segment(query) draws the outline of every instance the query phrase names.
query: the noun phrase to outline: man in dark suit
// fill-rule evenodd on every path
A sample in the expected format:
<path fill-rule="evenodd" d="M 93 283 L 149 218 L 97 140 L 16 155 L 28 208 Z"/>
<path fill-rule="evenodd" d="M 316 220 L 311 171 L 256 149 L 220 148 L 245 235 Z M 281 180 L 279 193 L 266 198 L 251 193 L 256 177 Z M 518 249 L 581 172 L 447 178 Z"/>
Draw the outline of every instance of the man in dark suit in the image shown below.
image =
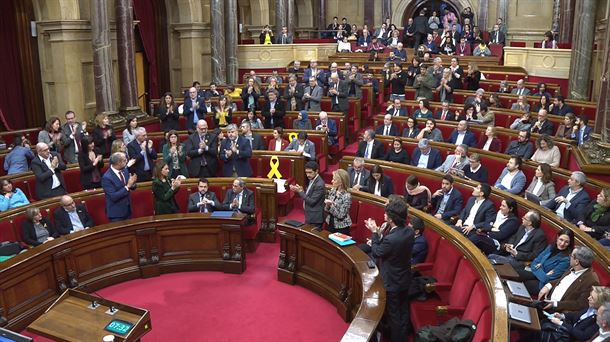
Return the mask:
<path fill-rule="evenodd" d="M 246 121 L 241 123 L 241 135 L 248 140 L 251 146 L 252 150 L 265 150 L 267 149 L 265 145 L 262 137 L 258 134 L 252 132 L 251 125 L 249 122 Z"/>
<path fill-rule="evenodd" d="M 154 163 L 157 158 L 157 154 L 153 147 L 153 141 L 147 139 L 147 133 L 145 127 L 139 127 L 134 130 L 135 139 L 128 144 L 128 155 L 132 158 L 136 160 L 135 164 L 130 168 L 137 174 L 139 182 L 150 181 L 152 178 L 152 170 L 154 166 Z"/>
<path fill-rule="evenodd" d="M 285 25 L 283 28 L 282 26 L 282 31 L 280 35 L 276 38 L 276 44 L 292 44 L 293 42 L 293 37 L 292 33 L 289 33 L 287 28 Z"/>
<path fill-rule="evenodd" d="M 545 134 L 553 137 L 554 131 L 554 126 L 552 122 L 548 118 L 548 112 L 544 109 L 540 109 L 538 113 L 538 119 L 531 127 L 531 133 Z"/>
<path fill-rule="evenodd" d="M 305 173 L 309 181 L 307 188 L 305 189 L 300 185 L 291 185 L 290 189 L 298 194 L 303 200 L 303 204 L 305 216 L 305 223 L 315 226 L 319 229 L 321 229 L 324 219 L 324 202 L 326 193 L 324 180 L 322 178 L 319 174 L 319 165 L 314 161 L 308 161 L 305 166 Z"/>
<path fill-rule="evenodd" d="M 441 188 L 432 194 L 432 201 L 433 213 L 436 218 L 441 219 L 447 223 L 449 223 L 452 217 L 459 215 L 462 209 L 463 202 L 463 198 L 460 192 L 456 189 L 453 186 L 454 179 L 452 175 L 445 174 L 441 182 Z"/>
<path fill-rule="evenodd" d="M 382 239 L 380 235 L 380 229 L 373 219 L 365 220 L 365 226 L 372 232 L 371 247 L 372 257 L 377 259 L 386 294 L 386 314 L 389 321 L 391 342 L 407 341 L 409 318 L 409 311 L 408 292 L 411 282 L 411 264 L 410 260 L 414 242 L 414 231 L 406 227 L 406 218 L 408 213 L 407 204 L 401 200 L 392 200 L 385 206 L 385 212 L 387 219 Z"/>
<path fill-rule="evenodd" d="M 215 177 L 217 172 L 218 163 L 217 156 L 218 150 L 217 146 L 218 140 L 216 135 L 209 132 L 207 123 L 205 120 L 201 120 L 197 123 L 196 130 L 185 142 L 185 148 L 187 155 L 190 159 L 188 166 L 189 175 L 192 177 L 202 178 L 209 177 Z"/>
<path fill-rule="evenodd" d="M 50 152 L 49 146 L 45 143 L 37 143 L 36 148 L 37 155 L 31 162 L 31 168 L 36 180 L 36 196 L 40 199 L 45 199 L 66 194 L 66 188 L 63 176 L 61 172 L 66 169 L 66 166 L 56 152 Z"/>
<path fill-rule="evenodd" d="M 564 116 L 568 113 L 572 113 L 574 112 L 572 108 L 569 105 L 565 104 L 565 99 L 563 96 L 559 95 L 553 101 L 551 112 L 551 114 Z"/>
<path fill-rule="evenodd" d="M 326 133 L 327 135 L 329 145 L 335 145 L 338 141 L 338 137 L 337 139 L 338 133 L 337 124 L 334 119 L 328 119 L 328 115 L 324 110 L 319 113 L 318 119 L 315 124 L 315 130 L 321 131 Z"/>
<path fill-rule="evenodd" d="M 587 180 L 585 174 L 580 171 L 574 171 L 568 180 L 568 185 L 563 187 L 556 196 L 554 200 L 549 201 L 545 206 L 547 208 L 554 211 L 561 217 L 573 223 L 576 223 L 581 214 L 590 201 L 590 197 L 584 188 Z"/>
<path fill-rule="evenodd" d="M 449 104 L 447 101 L 443 101 L 442 104 L 442 108 L 434 114 L 434 119 L 438 120 L 447 121 L 455 121 L 456 117 L 455 118 L 455 113 L 449 109 Z"/>
<path fill-rule="evenodd" d="M 465 120 L 460 120 L 455 130 L 451 134 L 447 142 L 453 144 L 457 145 L 464 144 L 468 145 L 470 147 L 476 147 L 477 143 L 477 140 L 475 136 L 468 128 L 468 122 Z"/>
<path fill-rule="evenodd" d="M 370 171 L 364 167 L 364 160 L 362 157 L 358 157 L 353 160 L 352 166 L 348 167 L 347 171 L 350 178 L 350 186 L 355 190 L 365 189 L 368 188 L 368 181 L 370 177 Z"/>
<path fill-rule="evenodd" d="M 250 160 L 252 156 L 252 150 L 250 144 L 247 139 L 238 135 L 236 124 L 231 124 L 227 126 L 228 138 L 222 140 L 220 148 L 220 158 L 224 161 L 223 174 L 224 177 L 250 177 L 253 172 L 250 164 Z"/>
<path fill-rule="evenodd" d="M 385 150 L 382 142 L 375 139 L 375 132 L 369 128 L 364 132 L 363 141 L 359 143 L 358 150 L 356 154 L 357 157 L 362 157 L 368 159 L 383 159 L 385 156 Z"/>
<path fill-rule="evenodd" d="M 498 44 L 505 45 L 505 37 L 504 33 L 500 30 L 499 26 L 497 25 L 498 24 L 494 25 L 493 30 L 490 34 L 490 44 Z"/>
<path fill-rule="evenodd" d="M 304 88 L 303 84 L 298 84 L 296 76 L 293 75 L 289 77 L 288 84 L 284 90 L 283 96 L 286 103 L 286 109 L 292 111 L 299 111 L 303 109 L 303 104 Z"/>
<path fill-rule="evenodd" d="M 116 152 L 110 156 L 110 167 L 105 173 L 102 178 L 102 188 L 104 188 L 106 212 L 108 218 L 111 222 L 124 220 L 131 217 L 131 206 L 130 191 L 134 190 L 136 186 L 137 177 L 134 173 L 130 175 L 127 169 L 127 159 L 125 154 L 121 152 Z"/>
<path fill-rule="evenodd" d="M 591 268 L 594 259 L 594 255 L 590 248 L 585 246 L 576 246 L 572 252 L 570 260 L 570 269 L 560 278 L 546 284 L 540 291 L 538 295 L 538 300 L 543 300 L 548 303 L 543 309 L 558 312 L 572 312 L 584 309 L 589 306 L 588 299 L 592 286 L 600 285 L 598 277 Z"/>
<path fill-rule="evenodd" d="M 89 228 L 94 226 L 94 222 L 84 205 L 80 204 L 75 204 L 73 198 L 67 195 L 61 196 L 60 203 L 61 207 L 56 208 L 54 212 L 54 222 L 56 231 L 61 235 L 65 235 L 74 232 Z"/>
<path fill-rule="evenodd" d="M 582 146 L 584 142 L 588 141 L 593 130 L 592 128 L 588 126 L 588 118 L 582 115 L 577 117 L 573 130 L 570 136 L 570 138 L 576 141 L 578 146 Z"/>
<path fill-rule="evenodd" d="M 516 87 L 512 89 L 511 94 L 522 95 L 528 95 L 530 94 L 530 90 L 526 88 L 525 87 L 524 81 L 523 79 L 519 79 L 516 84 Z"/>
<path fill-rule="evenodd" d="M 223 210 L 230 210 L 239 212 L 248 215 L 248 224 L 252 224 L 254 221 L 255 208 L 254 193 L 250 190 L 246 188 L 246 183 L 240 178 L 238 178 L 233 181 L 232 189 L 228 190 L 225 196 L 224 201 L 222 206 Z"/>
<path fill-rule="evenodd" d="M 433 170 L 442 165 L 442 161 L 440 153 L 437 149 L 433 148 L 429 145 L 429 140 L 423 137 L 418 143 L 418 149 L 414 150 L 411 160 L 411 165 L 421 168 L 425 168 Z"/>
<path fill-rule="evenodd" d="M 262 114 L 265 119 L 264 123 L 264 127 L 268 129 L 272 129 L 276 127 L 285 127 L 284 121 L 285 109 L 284 104 L 278 100 L 278 95 L 276 91 L 270 91 L 268 94 L 268 101 L 264 105 L 262 110 Z"/>
<path fill-rule="evenodd" d="M 546 236 L 540 227 L 541 220 L 540 215 L 537 211 L 531 210 L 522 217 L 522 224 L 514 234 L 503 244 L 501 244 L 498 254 L 491 254 L 488 256 L 490 260 L 494 260 L 500 263 L 509 263 L 513 265 L 517 268 L 523 268 L 524 264 L 533 260 L 547 247 Z"/>
<path fill-rule="evenodd" d="M 400 99 L 397 98 L 393 100 L 393 104 L 387 108 L 386 113 L 386 114 L 390 114 L 392 116 L 404 116 L 404 117 L 408 116 L 408 112 L 406 108 L 402 107 Z"/>
<path fill-rule="evenodd" d="M 334 72 L 330 75 L 330 80 L 328 90 L 328 95 L 331 99 L 332 106 L 331 110 L 334 112 L 340 112 L 347 113 L 348 109 L 349 86 L 348 81 L 340 80 L 338 73 Z"/>
<path fill-rule="evenodd" d="M 398 127 L 394 124 L 392 122 L 392 115 L 390 114 L 385 114 L 384 119 L 384 123 L 376 128 L 375 132 L 377 135 L 392 136 L 399 136 L 399 131 Z"/>
<path fill-rule="evenodd" d="M 65 114 L 66 122 L 62 128 L 62 132 L 63 136 L 62 139 L 64 160 L 68 163 L 77 163 L 79 159 L 77 159 L 80 146 L 80 140 L 83 134 L 82 125 L 76 121 L 75 113 L 72 111 L 67 111 Z"/>
<path fill-rule="evenodd" d="M 209 190 L 209 181 L 205 178 L 201 178 L 198 183 L 198 192 L 194 193 L 190 195 L 187 204 L 188 212 L 201 212 L 203 213 L 212 212 L 216 210 L 222 209 L 221 205 L 215 193 Z"/>
<path fill-rule="evenodd" d="M 496 211 L 493 202 L 487 198 L 491 193 L 491 187 L 487 184 L 480 184 L 474 188 L 473 192 L 454 227 L 457 230 L 468 236 L 476 233 L 476 229 L 486 227 L 494 222 L 496 215 Z"/>
<path fill-rule="evenodd" d="M 189 89 L 189 96 L 185 98 L 183 106 L 183 114 L 186 118 L 186 125 L 188 130 L 193 131 L 197 123 L 200 119 L 204 119 L 204 106 L 203 99 L 197 96 L 197 90 L 194 86 Z"/>

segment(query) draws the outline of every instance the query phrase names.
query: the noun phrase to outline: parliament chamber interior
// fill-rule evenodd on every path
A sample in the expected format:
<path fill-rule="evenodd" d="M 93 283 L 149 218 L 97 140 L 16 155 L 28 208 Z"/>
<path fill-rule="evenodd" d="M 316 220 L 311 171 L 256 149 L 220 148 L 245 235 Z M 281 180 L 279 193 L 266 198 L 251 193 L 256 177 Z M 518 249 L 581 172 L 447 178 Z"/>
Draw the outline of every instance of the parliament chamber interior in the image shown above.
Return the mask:
<path fill-rule="evenodd" d="M 210 340 L 379 341 L 610 341 L 610 37 L 608 0 L 187 0 L 2 0 L 0 75 L 0 341 L 206 341 Z"/>

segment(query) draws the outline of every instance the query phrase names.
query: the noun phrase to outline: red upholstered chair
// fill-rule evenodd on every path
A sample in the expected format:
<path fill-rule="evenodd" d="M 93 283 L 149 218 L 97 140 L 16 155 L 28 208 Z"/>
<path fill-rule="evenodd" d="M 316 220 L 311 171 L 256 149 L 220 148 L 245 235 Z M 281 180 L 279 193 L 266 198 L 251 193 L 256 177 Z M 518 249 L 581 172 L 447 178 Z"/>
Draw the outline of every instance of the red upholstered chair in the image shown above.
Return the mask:
<path fill-rule="evenodd" d="M 376 205 L 364 202 L 360 202 L 358 210 L 358 214 L 356 220 L 357 225 L 354 231 L 349 231 L 354 240 L 358 243 L 362 243 L 366 241 L 371 235 L 370 231 L 363 225 L 366 219 L 370 218 L 374 219 L 379 226 L 383 223 L 384 213 L 384 208 Z M 354 217 L 352 216 L 352 221 L 354 221 Z"/>
<path fill-rule="evenodd" d="M 1 221 L 0 222 L 0 242 L 9 241 L 16 241 L 20 240 L 17 235 L 14 228 L 13 224 L 13 220 L 6 219 Z"/>
<path fill-rule="evenodd" d="M 21 179 L 12 180 L 14 190 L 16 188 L 18 188 L 22 190 L 22 191 L 30 201 L 31 202 L 36 199 L 35 194 L 35 179 L 33 175 L 26 178 L 19 178 Z"/>
<path fill-rule="evenodd" d="M 462 253 L 451 243 L 445 239 L 441 239 L 437 250 L 442 254 L 442 262 L 440 262 L 438 256 L 431 267 L 421 267 L 418 265 L 417 269 L 422 275 L 429 276 L 436 278 L 436 283 L 429 287 L 431 289 L 442 289 L 444 290 L 449 289 L 453 281 L 460 261 L 463 257 Z"/>
<path fill-rule="evenodd" d="M 148 189 L 137 189 L 131 192 L 131 200 L 132 214 L 132 218 L 137 218 L 146 216 L 150 216 L 154 215 L 153 195 L 152 190 Z"/>
<path fill-rule="evenodd" d="M 481 320 L 481 319 L 485 311 L 490 309 L 490 299 L 489 294 L 485 286 L 484 282 L 478 281 L 473 288 L 471 295 L 465 310 L 461 318 L 465 320 L 471 320 L 476 323 L 476 322 L 480 322 L 477 325 L 477 329 L 481 329 L 485 330 L 490 334 L 492 322 L 490 318 L 487 323 Z M 487 328 L 484 327 L 485 324 L 489 324 Z"/>
<path fill-rule="evenodd" d="M 105 206 L 105 197 L 103 193 L 95 196 L 91 196 L 82 202 L 91 216 L 95 224 L 98 225 L 105 224 L 109 222 L 107 216 Z"/>
<path fill-rule="evenodd" d="M 511 41 L 510 43 L 510 47 L 526 47 L 526 42 L 516 41 Z"/>
<path fill-rule="evenodd" d="M 183 185 L 180 189 L 175 195 L 175 198 L 178 205 L 179 211 L 179 212 L 184 213 L 188 212 L 188 200 L 189 196 L 193 193 L 190 187 Z M 194 191 L 198 191 L 196 186 Z"/>
<path fill-rule="evenodd" d="M 72 168 L 66 170 L 62 172 L 67 190 L 68 193 L 72 193 L 82 191 L 83 187 L 80 178 L 80 168 Z"/>
<path fill-rule="evenodd" d="M 491 328 L 493 323 L 492 318 L 492 313 L 490 308 L 486 308 L 483 312 L 481 316 L 478 321 L 475 321 L 475 325 L 478 326 L 473 339 L 473 342 L 477 342 L 490 341 L 491 339 Z"/>
<path fill-rule="evenodd" d="M 534 42 L 534 48 L 542 48 L 542 43 L 540 42 Z"/>

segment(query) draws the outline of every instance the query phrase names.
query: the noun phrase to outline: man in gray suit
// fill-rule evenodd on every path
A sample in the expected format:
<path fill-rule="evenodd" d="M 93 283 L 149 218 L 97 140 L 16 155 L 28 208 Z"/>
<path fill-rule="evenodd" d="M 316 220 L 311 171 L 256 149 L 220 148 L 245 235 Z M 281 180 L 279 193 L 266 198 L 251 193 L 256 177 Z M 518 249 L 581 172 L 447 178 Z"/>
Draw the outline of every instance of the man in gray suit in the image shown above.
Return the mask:
<path fill-rule="evenodd" d="M 434 170 L 444 173 L 449 173 L 456 176 L 458 170 L 462 170 L 469 162 L 468 155 L 468 145 L 464 144 L 459 144 L 461 145 L 457 145 L 452 155 L 448 155 L 443 164 Z"/>
<path fill-rule="evenodd" d="M 305 190 L 301 185 L 291 185 L 290 189 L 298 194 L 303 199 L 304 203 L 305 223 L 313 225 L 320 231 L 324 220 L 324 202 L 326 193 L 325 188 L 325 184 L 319 173 L 319 165 L 314 161 L 308 161 L 305 166 L 305 171 L 306 175 L 309 180 L 309 184 Z"/>
<path fill-rule="evenodd" d="M 64 159 L 66 163 L 78 163 L 78 153 L 81 147 L 80 144 L 81 137 L 83 136 L 83 131 L 82 127 L 80 123 L 76 121 L 75 113 L 72 111 L 67 111 L 65 114 L 66 122 L 62 128 L 62 135 L 63 151 Z"/>
<path fill-rule="evenodd" d="M 364 158 L 358 157 L 353 160 L 352 166 L 348 168 L 347 172 L 348 172 L 350 179 L 350 186 L 355 190 L 359 190 L 362 188 L 368 188 L 368 183 L 370 176 L 370 172 L 364 166 Z"/>
<path fill-rule="evenodd" d="M 315 151 L 315 146 L 312 141 L 308 140 L 308 136 L 306 132 L 298 132 L 297 139 L 293 139 L 290 143 L 285 150 L 286 151 L 302 152 L 302 154 L 306 159 L 308 161 L 314 159 L 316 154 Z"/>
<path fill-rule="evenodd" d="M 209 181 L 205 178 L 200 178 L 198 185 L 198 192 L 194 193 L 189 196 L 188 203 L 188 212 L 200 212 L 205 213 L 212 212 L 215 210 L 221 209 L 221 205 L 214 192 L 209 191 Z"/>
<path fill-rule="evenodd" d="M 362 74 L 358 72 L 358 68 L 356 65 L 352 65 L 350 71 L 347 75 L 346 80 L 348 82 L 349 88 L 348 97 L 355 97 L 359 99 L 362 98 L 362 92 L 361 87 L 363 84 L 363 78 Z"/>
<path fill-rule="evenodd" d="M 309 77 L 309 86 L 305 88 L 305 91 L 302 99 L 305 104 L 305 109 L 309 112 L 321 112 L 321 101 L 323 93 L 323 88 L 318 85 L 316 78 L 312 76 L 313 77 Z"/>
<path fill-rule="evenodd" d="M 276 42 L 276 44 L 292 44 L 293 42 L 293 34 L 288 32 L 288 30 L 286 26 L 284 26 L 283 25 L 281 34 L 277 37 Z"/>
<path fill-rule="evenodd" d="M 330 80 L 328 89 L 328 95 L 331 99 L 332 107 L 332 112 L 340 112 L 347 113 L 348 109 L 348 99 L 349 87 L 348 82 L 340 79 L 338 73 L 331 73 Z"/>

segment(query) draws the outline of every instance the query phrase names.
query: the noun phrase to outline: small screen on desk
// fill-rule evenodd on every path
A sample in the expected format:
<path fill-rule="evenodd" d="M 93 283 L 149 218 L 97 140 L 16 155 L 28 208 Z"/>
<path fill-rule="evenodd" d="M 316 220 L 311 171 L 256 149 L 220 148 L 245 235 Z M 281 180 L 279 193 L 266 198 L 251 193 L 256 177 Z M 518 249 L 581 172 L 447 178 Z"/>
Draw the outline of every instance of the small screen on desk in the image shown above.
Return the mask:
<path fill-rule="evenodd" d="M 114 319 L 105 327 L 105 330 L 118 335 L 126 335 L 133 328 L 133 324 L 122 320 Z"/>
<path fill-rule="evenodd" d="M 0 342 L 15 342 L 15 340 L 11 339 L 1 336 L 0 337 Z"/>

